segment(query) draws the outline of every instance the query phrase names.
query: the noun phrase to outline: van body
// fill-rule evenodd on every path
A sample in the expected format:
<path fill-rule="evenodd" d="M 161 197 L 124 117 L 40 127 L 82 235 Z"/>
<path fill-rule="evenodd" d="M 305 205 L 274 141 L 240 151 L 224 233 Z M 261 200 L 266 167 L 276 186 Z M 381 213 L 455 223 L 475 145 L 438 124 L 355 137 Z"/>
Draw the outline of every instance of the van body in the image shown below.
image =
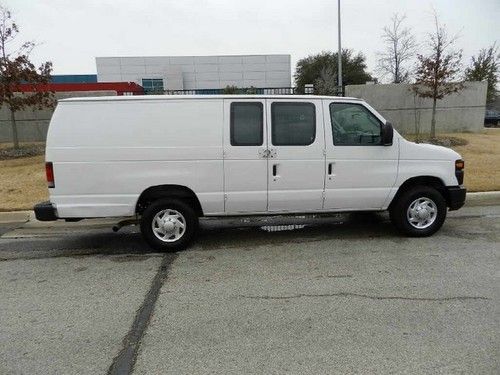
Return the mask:
<path fill-rule="evenodd" d="M 370 104 L 355 98 L 316 96 L 211 95 L 207 96 L 161 96 L 74 98 L 59 101 L 48 130 L 46 150 L 47 175 L 51 200 L 35 206 L 36 218 L 43 220 L 136 216 L 141 218 L 141 227 L 157 228 L 167 236 L 173 229 L 171 223 L 185 228 L 175 229 L 184 235 L 176 240 L 174 234 L 162 242 L 148 241 L 153 247 L 166 249 L 184 247 L 190 240 L 186 226 L 189 221 L 195 228 L 199 216 L 271 215 L 282 214 L 389 210 L 397 227 L 405 233 L 418 236 L 433 234 L 443 223 L 447 209 L 458 209 L 464 204 L 463 163 L 459 154 L 448 148 L 406 141 Z M 159 202 L 174 201 L 176 214 L 153 215 L 148 223 L 144 223 L 148 208 Z M 188 221 L 182 212 L 188 207 L 196 217 Z"/>

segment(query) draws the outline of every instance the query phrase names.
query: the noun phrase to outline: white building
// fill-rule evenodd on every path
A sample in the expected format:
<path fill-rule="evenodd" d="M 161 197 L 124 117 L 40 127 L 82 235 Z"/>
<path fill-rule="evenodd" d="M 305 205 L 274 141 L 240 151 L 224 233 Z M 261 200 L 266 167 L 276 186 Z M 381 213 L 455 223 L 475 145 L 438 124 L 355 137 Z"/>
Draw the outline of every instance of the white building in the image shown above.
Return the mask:
<path fill-rule="evenodd" d="M 144 87 L 146 91 L 179 90 L 200 90 L 200 94 L 205 90 L 222 89 L 229 85 L 241 88 L 274 88 L 291 86 L 291 60 L 290 55 L 243 55 L 221 56 L 173 56 L 143 57 L 96 57 L 98 82 L 134 82 Z"/>

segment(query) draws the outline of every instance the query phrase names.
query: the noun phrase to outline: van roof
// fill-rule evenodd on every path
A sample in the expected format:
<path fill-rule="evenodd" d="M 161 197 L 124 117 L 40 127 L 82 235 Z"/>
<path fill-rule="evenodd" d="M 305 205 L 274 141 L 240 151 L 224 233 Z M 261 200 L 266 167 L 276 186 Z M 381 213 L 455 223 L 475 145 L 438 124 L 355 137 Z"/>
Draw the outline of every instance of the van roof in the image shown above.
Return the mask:
<path fill-rule="evenodd" d="M 158 100 L 201 99 L 285 99 L 298 99 L 302 100 L 321 99 L 334 99 L 345 100 L 362 101 L 362 99 L 350 97 L 329 96 L 307 95 L 133 95 L 129 96 L 112 96 L 90 97 L 77 97 L 58 100 L 61 102 L 75 102 L 98 101 L 123 101 Z"/>

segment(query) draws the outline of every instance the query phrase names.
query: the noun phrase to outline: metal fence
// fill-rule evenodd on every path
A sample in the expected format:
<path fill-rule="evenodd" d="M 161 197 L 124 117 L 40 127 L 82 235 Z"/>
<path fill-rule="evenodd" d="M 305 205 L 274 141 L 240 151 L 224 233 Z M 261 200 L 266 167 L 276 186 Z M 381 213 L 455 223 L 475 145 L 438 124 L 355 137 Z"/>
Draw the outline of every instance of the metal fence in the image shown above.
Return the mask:
<path fill-rule="evenodd" d="M 295 87 L 283 87 L 261 88 L 250 87 L 248 88 L 232 88 L 216 89 L 202 89 L 180 90 L 165 90 L 163 93 L 166 95 L 220 95 L 224 94 L 237 95 L 289 95 L 304 94 L 304 90 L 300 90 Z M 313 93 L 311 89 L 309 94 Z"/>
<path fill-rule="evenodd" d="M 220 89 L 202 89 L 180 90 L 169 90 L 150 92 L 145 92 L 145 94 L 186 95 L 225 95 L 223 94 L 232 95 L 305 95 L 319 94 L 314 91 L 314 87 L 311 85 L 304 88 L 292 87 L 282 87 L 260 88 L 251 87 L 247 88 L 240 88 L 232 87 Z M 330 93 L 329 95 L 333 95 L 344 96 L 344 92 Z"/>

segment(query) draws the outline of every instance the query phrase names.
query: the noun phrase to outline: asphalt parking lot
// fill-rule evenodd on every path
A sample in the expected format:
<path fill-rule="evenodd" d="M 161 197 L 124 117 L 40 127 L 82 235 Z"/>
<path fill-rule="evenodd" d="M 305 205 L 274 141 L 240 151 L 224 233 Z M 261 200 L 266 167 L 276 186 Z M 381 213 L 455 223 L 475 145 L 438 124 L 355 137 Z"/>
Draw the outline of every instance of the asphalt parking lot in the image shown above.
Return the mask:
<path fill-rule="evenodd" d="M 0 374 L 80 374 L 131 373 L 137 374 L 272 373 L 450 373 L 499 374 L 500 367 L 500 206 L 466 208 L 451 214 L 441 231 L 431 238 L 415 239 L 398 236 L 384 215 L 360 215 L 341 224 L 327 224 L 294 230 L 268 232 L 257 228 L 203 230 L 196 244 L 186 251 L 175 254 L 151 253 L 133 226 L 113 234 L 109 228 L 60 228 L 47 235 L 30 227 L 12 232 L 19 225 L 4 223 L 0 227 L 0 289 Z"/>

